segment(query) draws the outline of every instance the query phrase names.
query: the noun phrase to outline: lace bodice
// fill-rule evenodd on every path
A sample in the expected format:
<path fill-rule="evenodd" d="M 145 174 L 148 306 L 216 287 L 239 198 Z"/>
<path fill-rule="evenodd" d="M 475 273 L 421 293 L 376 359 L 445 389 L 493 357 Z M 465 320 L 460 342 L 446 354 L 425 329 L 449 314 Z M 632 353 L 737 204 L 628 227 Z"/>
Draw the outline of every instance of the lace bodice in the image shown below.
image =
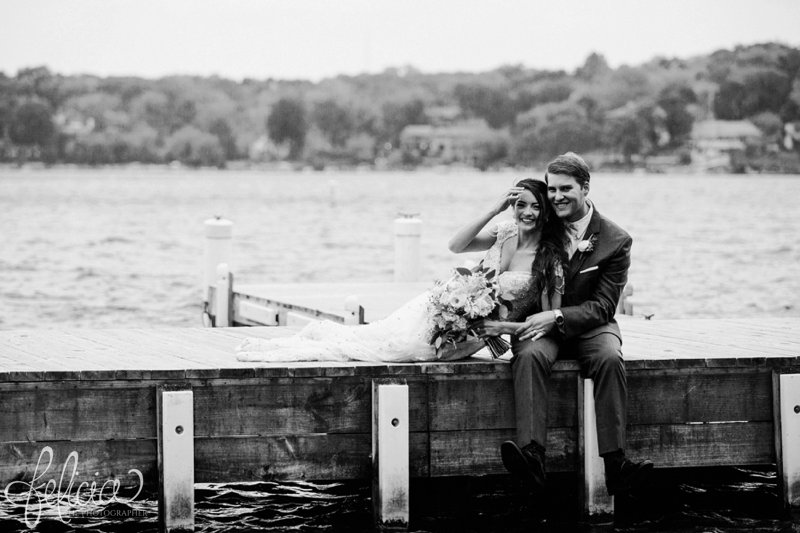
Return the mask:
<path fill-rule="evenodd" d="M 503 271 L 498 276 L 498 283 L 500 288 L 500 292 L 503 298 L 510 301 L 516 300 L 525 293 L 528 289 L 532 280 L 532 276 L 531 272 L 519 271 Z M 483 262 L 485 268 L 500 272 L 502 250 L 503 244 L 509 239 L 517 236 L 518 232 L 517 225 L 511 221 L 502 222 L 496 227 L 497 237 L 495 242 L 490 249 L 486 252 Z"/>
<path fill-rule="evenodd" d="M 527 292 L 533 279 L 531 273 L 519 271 L 505 271 L 500 274 L 498 278 L 498 282 L 501 296 L 506 300 L 510 301 L 517 300 Z"/>

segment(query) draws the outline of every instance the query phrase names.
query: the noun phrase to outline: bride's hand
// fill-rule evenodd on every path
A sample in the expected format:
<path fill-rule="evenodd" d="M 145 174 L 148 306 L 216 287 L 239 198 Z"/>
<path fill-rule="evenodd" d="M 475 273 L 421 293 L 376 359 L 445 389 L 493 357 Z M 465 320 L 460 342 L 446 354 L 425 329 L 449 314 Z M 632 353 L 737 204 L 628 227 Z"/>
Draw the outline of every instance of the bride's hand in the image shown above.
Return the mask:
<path fill-rule="evenodd" d="M 484 319 L 476 321 L 471 328 L 480 338 L 484 338 L 488 337 L 497 336 L 508 333 L 505 322 Z"/>
<path fill-rule="evenodd" d="M 514 186 L 504 193 L 502 197 L 498 201 L 493 208 L 493 210 L 496 214 L 500 214 L 515 203 L 520 194 L 524 189 L 521 187 Z"/>

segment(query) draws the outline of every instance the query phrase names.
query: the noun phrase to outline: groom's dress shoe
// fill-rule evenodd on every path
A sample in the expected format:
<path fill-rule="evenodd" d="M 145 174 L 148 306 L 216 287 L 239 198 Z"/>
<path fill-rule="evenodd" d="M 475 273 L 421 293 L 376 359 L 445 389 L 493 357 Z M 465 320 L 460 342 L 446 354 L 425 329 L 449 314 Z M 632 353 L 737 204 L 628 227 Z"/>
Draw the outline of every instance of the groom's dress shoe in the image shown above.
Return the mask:
<path fill-rule="evenodd" d="M 544 450 L 539 448 L 533 443 L 521 448 L 512 441 L 506 441 L 501 444 L 500 450 L 502 461 L 506 469 L 512 474 L 520 478 L 533 489 L 540 490 L 544 489 L 545 485 Z"/>
<path fill-rule="evenodd" d="M 611 469 L 606 472 L 606 481 L 607 491 L 609 495 L 621 494 L 634 492 L 643 486 L 653 469 L 654 465 L 651 461 L 647 460 L 639 462 L 635 462 L 625 459 L 618 467 Z"/>

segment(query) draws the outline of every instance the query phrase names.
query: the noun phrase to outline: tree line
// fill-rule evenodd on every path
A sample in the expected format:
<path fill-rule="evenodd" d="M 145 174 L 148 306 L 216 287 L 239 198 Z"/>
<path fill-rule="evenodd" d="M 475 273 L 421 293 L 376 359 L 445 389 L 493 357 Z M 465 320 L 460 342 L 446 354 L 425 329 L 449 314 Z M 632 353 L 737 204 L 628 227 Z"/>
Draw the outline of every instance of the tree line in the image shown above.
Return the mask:
<path fill-rule="evenodd" d="M 743 46 L 685 59 L 659 57 L 640 65 L 611 68 L 601 54 L 593 53 L 575 71 L 545 70 L 508 65 L 483 73 L 422 73 L 410 67 L 388 69 L 381 73 L 329 78 L 315 83 L 303 80 L 231 80 L 218 77 L 171 76 L 158 79 L 57 74 L 44 67 L 25 68 L 12 77 L 0 72 L 0 162 L 38 161 L 89 165 L 180 162 L 187 165 L 223 167 L 232 161 L 293 161 L 314 166 L 372 164 L 379 160 L 393 166 L 419 163 L 401 147 L 401 134 L 407 125 L 448 125 L 480 120 L 495 134 L 478 165 L 535 165 L 566 149 L 619 155 L 624 163 L 639 155 L 685 154 L 694 122 L 707 119 L 750 120 L 763 132 L 765 142 L 779 147 L 785 124 L 800 121 L 800 49 L 774 43 Z"/>

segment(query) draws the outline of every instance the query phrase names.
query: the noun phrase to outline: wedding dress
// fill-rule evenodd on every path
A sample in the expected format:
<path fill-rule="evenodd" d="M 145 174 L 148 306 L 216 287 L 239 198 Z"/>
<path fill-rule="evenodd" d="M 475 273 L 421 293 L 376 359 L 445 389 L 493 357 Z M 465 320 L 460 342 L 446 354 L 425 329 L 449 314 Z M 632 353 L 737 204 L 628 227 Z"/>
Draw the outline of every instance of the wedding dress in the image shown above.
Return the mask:
<path fill-rule="evenodd" d="M 428 314 L 429 292 L 424 292 L 408 302 L 385 318 L 365 325 L 345 325 L 328 321 L 313 321 L 293 336 L 274 339 L 246 338 L 237 349 L 237 359 L 244 361 L 284 362 L 315 361 L 419 362 L 468 357 L 484 347 L 483 341 L 473 341 L 443 357 L 427 342 L 429 333 Z M 499 293 L 505 300 L 512 301 L 526 295 L 532 280 L 531 272 L 515 271 L 503 271 L 498 276 Z M 517 235 L 517 226 L 513 221 L 507 221 L 497 225 L 497 239 L 485 255 L 483 262 L 484 268 L 499 271 L 503 243 Z"/>

